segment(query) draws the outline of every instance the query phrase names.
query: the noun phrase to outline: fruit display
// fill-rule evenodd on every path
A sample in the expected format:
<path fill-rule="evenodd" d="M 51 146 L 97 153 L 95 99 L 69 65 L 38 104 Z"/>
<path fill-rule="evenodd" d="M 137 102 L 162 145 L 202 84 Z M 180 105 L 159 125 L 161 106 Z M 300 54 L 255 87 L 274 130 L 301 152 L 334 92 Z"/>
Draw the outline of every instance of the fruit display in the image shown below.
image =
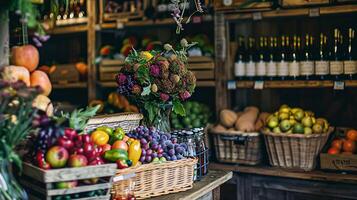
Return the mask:
<path fill-rule="evenodd" d="M 98 100 L 92 100 L 89 104 L 90 107 L 93 107 L 97 105 L 100 105 L 100 108 L 97 113 L 110 114 L 114 113 L 127 112 L 133 112 L 138 113 L 139 111 L 139 109 L 134 105 L 130 104 L 126 97 L 115 92 L 111 92 L 108 96 L 107 100 L 106 101 Z"/>
<path fill-rule="evenodd" d="M 270 131 L 274 133 L 282 133 L 305 134 L 317 134 L 326 133 L 329 128 L 329 124 L 327 120 L 323 118 L 316 118 L 314 113 L 310 111 L 305 111 L 300 108 L 291 108 L 287 105 L 282 105 L 276 112 L 268 117 L 266 121 L 266 128 Z"/>
<path fill-rule="evenodd" d="M 186 154 L 187 156 L 187 146 L 185 143 L 177 144 L 177 138 L 173 137 L 169 133 L 165 133 L 155 128 L 151 127 L 149 128 L 144 126 L 140 126 L 127 134 L 128 137 L 133 138 L 140 140 L 141 150 L 140 162 L 145 163 L 158 162 L 173 161 L 183 159 Z M 129 152 L 130 154 L 130 147 Z"/>
<path fill-rule="evenodd" d="M 260 112 L 258 108 L 253 106 L 249 106 L 251 107 L 246 107 L 243 111 L 237 112 L 228 109 L 224 109 L 220 112 L 219 117 L 219 124 L 217 124 L 214 128 L 213 126 L 213 131 L 218 132 L 230 131 L 253 132 L 258 132 L 264 125 L 265 127 L 266 119 L 269 115 L 269 113 L 264 112 Z"/>
<path fill-rule="evenodd" d="M 341 154 L 348 155 L 356 154 L 357 152 L 357 130 L 353 129 L 350 129 L 336 135 L 338 136 L 333 140 L 329 146 L 327 153 L 331 155 Z"/>
<path fill-rule="evenodd" d="M 192 101 L 188 101 L 183 104 L 186 111 L 187 115 L 183 117 L 178 115 L 173 112 L 171 114 L 171 124 L 174 129 L 192 128 L 196 128 L 205 127 L 207 124 L 211 116 L 210 108 L 206 105 L 198 102 Z"/>

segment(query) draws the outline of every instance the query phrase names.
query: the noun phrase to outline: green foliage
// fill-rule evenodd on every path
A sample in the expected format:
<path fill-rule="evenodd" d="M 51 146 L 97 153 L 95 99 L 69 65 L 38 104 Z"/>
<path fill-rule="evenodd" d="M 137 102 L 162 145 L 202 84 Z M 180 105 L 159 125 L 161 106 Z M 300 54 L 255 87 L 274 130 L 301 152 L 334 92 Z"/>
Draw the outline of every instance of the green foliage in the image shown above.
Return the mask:
<path fill-rule="evenodd" d="M 83 130 L 89 118 L 93 117 L 99 109 L 100 107 L 100 105 L 98 105 L 94 107 L 88 107 L 85 109 L 81 109 L 75 110 L 71 113 L 62 113 L 62 117 L 68 119 L 69 121 L 69 127 L 74 129 L 77 130 Z"/>

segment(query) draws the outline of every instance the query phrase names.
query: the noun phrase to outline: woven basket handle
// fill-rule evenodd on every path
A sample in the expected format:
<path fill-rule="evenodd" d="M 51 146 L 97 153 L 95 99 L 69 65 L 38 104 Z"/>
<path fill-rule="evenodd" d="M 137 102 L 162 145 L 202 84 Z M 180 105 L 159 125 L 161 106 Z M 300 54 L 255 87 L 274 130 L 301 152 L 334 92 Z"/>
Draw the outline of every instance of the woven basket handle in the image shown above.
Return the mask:
<path fill-rule="evenodd" d="M 226 136 L 222 135 L 219 137 L 223 140 L 235 141 L 234 142 L 235 144 L 244 145 L 245 145 L 247 140 L 247 136 Z"/>

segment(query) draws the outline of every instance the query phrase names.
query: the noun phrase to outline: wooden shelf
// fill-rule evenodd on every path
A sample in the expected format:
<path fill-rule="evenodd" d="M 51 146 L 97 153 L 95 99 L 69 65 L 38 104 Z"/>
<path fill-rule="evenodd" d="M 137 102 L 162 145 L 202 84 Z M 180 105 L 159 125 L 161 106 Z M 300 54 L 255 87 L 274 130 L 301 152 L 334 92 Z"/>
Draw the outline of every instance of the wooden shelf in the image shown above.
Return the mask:
<path fill-rule="evenodd" d="M 264 89 L 269 89 L 269 88 L 273 89 L 294 88 L 333 88 L 334 86 L 334 81 L 328 81 L 330 80 L 325 81 L 311 80 L 312 81 L 296 80 L 297 81 L 291 80 L 288 80 L 284 81 L 264 81 Z M 247 89 L 254 88 L 255 82 L 256 81 L 236 81 L 236 88 Z M 357 80 L 348 80 L 344 81 L 345 85 L 345 87 L 357 87 Z"/>
<path fill-rule="evenodd" d="M 253 19 L 257 19 L 285 17 L 307 16 L 318 15 L 324 15 L 337 14 L 350 13 L 357 12 L 357 6 L 356 4 L 354 5 L 338 5 L 322 7 L 299 8 L 287 9 L 281 9 L 269 10 L 265 11 L 239 12 L 232 13 L 225 16 L 226 20 L 230 20 Z"/>
<path fill-rule="evenodd" d="M 197 87 L 215 87 L 215 81 L 197 81 L 196 84 Z M 102 82 L 98 81 L 97 84 L 102 87 L 110 88 L 117 87 L 117 83 L 113 81 L 111 82 Z"/>
<path fill-rule="evenodd" d="M 85 82 L 80 82 L 76 83 L 72 83 L 58 84 L 54 84 L 52 85 L 53 89 L 70 89 L 81 88 L 85 88 L 87 87 L 87 83 Z"/>
<path fill-rule="evenodd" d="M 54 28 L 47 31 L 50 34 L 63 34 L 78 33 L 87 31 L 88 29 L 86 24 L 77 24 L 79 25 L 62 26 L 57 26 Z"/>
<path fill-rule="evenodd" d="M 96 28 L 97 30 L 104 29 L 122 29 L 125 27 L 135 27 L 152 26 L 171 25 L 175 25 L 175 21 L 171 18 L 166 18 L 168 19 L 155 20 L 157 21 L 149 20 L 132 21 L 122 22 L 121 21 L 115 22 L 107 22 L 97 25 Z M 211 15 L 207 15 L 202 17 L 202 21 L 196 21 L 193 19 L 191 19 L 192 22 L 190 23 L 196 24 L 194 23 L 198 24 L 202 22 L 208 22 L 213 21 L 213 16 Z"/>
<path fill-rule="evenodd" d="M 222 170 L 233 171 L 239 173 L 257 174 L 258 175 L 272 176 L 290 178 L 309 180 L 322 181 L 340 182 L 347 183 L 352 183 L 357 184 L 357 175 L 355 174 L 336 173 L 332 172 L 326 172 L 318 170 L 307 172 L 300 171 L 300 172 L 296 171 L 292 171 L 286 170 L 280 168 L 276 168 L 268 166 L 245 166 L 233 165 L 214 163 L 209 164 L 210 169 L 217 170 Z"/>

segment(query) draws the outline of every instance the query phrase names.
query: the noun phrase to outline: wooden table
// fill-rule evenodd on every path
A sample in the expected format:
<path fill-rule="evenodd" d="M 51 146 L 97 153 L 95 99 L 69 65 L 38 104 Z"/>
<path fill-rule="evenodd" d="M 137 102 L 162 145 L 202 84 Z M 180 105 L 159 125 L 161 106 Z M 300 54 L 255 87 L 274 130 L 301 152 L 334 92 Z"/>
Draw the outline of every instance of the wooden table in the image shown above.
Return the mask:
<path fill-rule="evenodd" d="M 203 200 L 209 199 L 218 200 L 220 199 L 220 186 L 232 178 L 233 174 L 232 172 L 228 171 L 210 170 L 208 174 L 201 180 L 197 182 L 195 182 L 192 189 L 182 192 L 161 196 L 155 198 L 151 198 L 149 199 L 156 200 L 194 200 L 198 199 Z"/>

